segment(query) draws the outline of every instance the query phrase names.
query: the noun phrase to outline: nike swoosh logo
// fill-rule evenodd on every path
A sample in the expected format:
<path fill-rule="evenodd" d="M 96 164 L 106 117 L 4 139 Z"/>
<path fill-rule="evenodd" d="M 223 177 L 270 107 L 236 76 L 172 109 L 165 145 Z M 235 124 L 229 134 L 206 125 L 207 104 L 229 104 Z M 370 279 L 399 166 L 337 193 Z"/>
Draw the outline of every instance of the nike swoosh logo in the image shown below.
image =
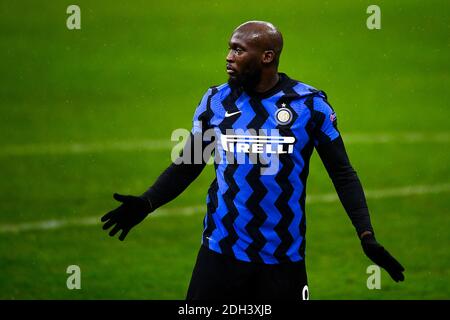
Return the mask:
<path fill-rule="evenodd" d="M 225 116 L 226 117 L 230 117 L 237 114 L 241 113 L 241 111 L 234 112 L 232 113 L 228 113 L 228 111 L 226 111 Z"/>

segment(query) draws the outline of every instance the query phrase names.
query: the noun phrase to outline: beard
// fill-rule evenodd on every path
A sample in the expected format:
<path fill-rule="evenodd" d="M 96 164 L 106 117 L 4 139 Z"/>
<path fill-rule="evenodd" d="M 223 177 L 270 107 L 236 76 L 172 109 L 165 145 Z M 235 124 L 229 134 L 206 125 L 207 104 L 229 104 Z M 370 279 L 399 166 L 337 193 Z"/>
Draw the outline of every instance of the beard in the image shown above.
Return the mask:
<path fill-rule="evenodd" d="M 261 70 L 257 69 L 252 69 L 254 70 L 244 72 L 240 74 L 234 75 L 230 75 L 228 81 L 229 86 L 232 88 L 242 88 L 245 90 L 249 91 L 253 91 L 256 86 L 260 81 L 261 77 Z"/>

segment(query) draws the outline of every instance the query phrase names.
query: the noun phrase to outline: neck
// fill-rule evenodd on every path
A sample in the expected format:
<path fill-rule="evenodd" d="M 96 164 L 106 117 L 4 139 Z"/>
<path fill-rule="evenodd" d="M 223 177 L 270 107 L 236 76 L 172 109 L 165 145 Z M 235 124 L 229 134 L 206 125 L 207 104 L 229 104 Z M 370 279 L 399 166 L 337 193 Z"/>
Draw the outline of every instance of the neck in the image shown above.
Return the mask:
<path fill-rule="evenodd" d="M 271 70 L 267 72 L 262 72 L 260 81 L 259 82 L 253 89 L 254 91 L 259 93 L 263 93 L 271 89 L 278 83 L 279 79 L 279 75 L 277 71 L 278 70 Z"/>

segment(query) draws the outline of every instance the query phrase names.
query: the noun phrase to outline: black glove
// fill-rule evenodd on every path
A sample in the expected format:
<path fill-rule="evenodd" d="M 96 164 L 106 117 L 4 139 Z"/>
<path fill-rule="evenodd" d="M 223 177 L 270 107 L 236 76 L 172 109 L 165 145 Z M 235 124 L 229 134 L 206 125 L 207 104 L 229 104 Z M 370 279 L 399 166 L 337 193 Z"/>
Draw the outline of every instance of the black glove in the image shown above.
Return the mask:
<path fill-rule="evenodd" d="M 377 242 L 373 234 L 368 234 L 363 236 L 361 240 L 361 244 L 364 252 L 374 263 L 383 268 L 388 272 L 394 281 L 398 282 L 404 280 L 404 276 L 402 272 L 405 270 L 401 264 L 392 256 L 390 254 L 384 247 Z"/>
<path fill-rule="evenodd" d="M 104 215 L 101 219 L 102 222 L 107 222 L 103 225 L 103 229 L 106 230 L 115 225 L 109 233 L 110 236 L 114 236 L 118 231 L 123 230 L 119 236 L 119 240 L 123 241 L 130 230 L 136 225 L 146 218 L 147 215 L 152 211 L 152 207 L 149 201 L 140 197 L 128 195 L 122 195 L 115 193 L 113 196 L 115 200 L 122 202 L 122 205 Z"/>

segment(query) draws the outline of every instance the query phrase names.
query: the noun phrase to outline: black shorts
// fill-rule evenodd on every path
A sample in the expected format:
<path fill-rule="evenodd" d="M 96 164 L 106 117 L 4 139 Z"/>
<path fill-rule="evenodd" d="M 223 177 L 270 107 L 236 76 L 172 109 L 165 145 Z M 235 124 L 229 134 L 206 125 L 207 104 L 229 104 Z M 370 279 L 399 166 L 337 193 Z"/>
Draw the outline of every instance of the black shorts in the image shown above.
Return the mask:
<path fill-rule="evenodd" d="M 304 260 L 298 262 L 270 265 L 266 264 L 245 262 L 213 251 L 202 245 L 199 251 L 197 259 L 189 286 L 186 299 L 191 300 L 256 299 L 262 299 L 305 300 L 309 299 L 309 293 L 307 285 L 307 277 Z"/>

